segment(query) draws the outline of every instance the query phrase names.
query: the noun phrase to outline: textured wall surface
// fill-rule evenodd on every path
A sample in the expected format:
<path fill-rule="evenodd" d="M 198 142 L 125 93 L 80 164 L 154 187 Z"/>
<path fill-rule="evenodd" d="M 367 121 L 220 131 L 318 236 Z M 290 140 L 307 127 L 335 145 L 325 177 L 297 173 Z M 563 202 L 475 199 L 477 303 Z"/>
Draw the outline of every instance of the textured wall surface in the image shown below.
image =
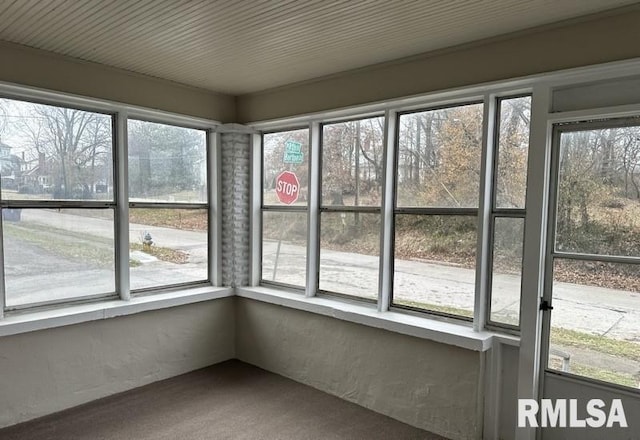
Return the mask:
<path fill-rule="evenodd" d="M 322 316 L 247 299 L 236 298 L 236 320 L 237 356 L 241 360 L 293 379 L 415 426 L 423 428 L 455 440 L 481 438 L 481 406 L 478 402 L 483 366 L 480 353 Z"/>
<path fill-rule="evenodd" d="M 499 411 L 499 439 L 504 440 L 510 439 L 514 436 L 517 420 L 517 379 L 519 356 L 519 348 L 507 345 L 502 345 L 502 363 L 499 376 L 500 384 Z"/>
<path fill-rule="evenodd" d="M 245 286 L 249 284 L 250 263 L 250 136 L 242 126 L 231 124 L 221 127 L 222 195 L 222 223 L 222 285 L 227 286 Z"/>
<path fill-rule="evenodd" d="M 234 336 L 234 298 L 228 298 L 139 314 L 5 337 L 0 338 L 0 427 L 17 423 L 113 394 L 230 359 L 235 357 Z"/>

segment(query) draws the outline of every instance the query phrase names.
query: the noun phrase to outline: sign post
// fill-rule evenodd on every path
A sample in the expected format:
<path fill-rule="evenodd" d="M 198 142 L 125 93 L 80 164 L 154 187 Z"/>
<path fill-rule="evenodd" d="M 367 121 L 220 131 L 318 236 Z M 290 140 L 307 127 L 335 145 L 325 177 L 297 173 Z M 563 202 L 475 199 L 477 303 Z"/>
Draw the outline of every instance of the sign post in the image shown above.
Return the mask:
<path fill-rule="evenodd" d="M 276 194 L 280 202 L 287 205 L 290 205 L 296 202 L 299 196 L 300 185 L 296 174 L 290 171 L 282 171 L 277 177 L 275 183 Z M 273 280 L 275 280 L 282 241 L 286 230 L 284 226 L 285 223 L 284 218 L 285 214 L 282 212 L 282 224 L 281 235 L 277 247 L 273 273 Z"/>

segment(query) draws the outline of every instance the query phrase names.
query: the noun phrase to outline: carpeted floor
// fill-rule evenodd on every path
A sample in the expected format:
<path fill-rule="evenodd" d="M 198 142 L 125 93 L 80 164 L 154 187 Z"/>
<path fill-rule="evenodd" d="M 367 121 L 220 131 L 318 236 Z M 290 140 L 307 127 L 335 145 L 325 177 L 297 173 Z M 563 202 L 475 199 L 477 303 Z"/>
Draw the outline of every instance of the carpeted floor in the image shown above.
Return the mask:
<path fill-rule="evenodd" d="M 293 440 L 320 439 L 324 440 L 339 439 L 369 440 L 384 439 L 402 440 L 407 439 L 440 440 L 444 438 L 426 432 L 314 389 L 239 361 L 230 361 L 102 399 L 32 421 L 0 430 L 0 440 L 197 440 L 240 439 L 253 440 L 264 439 Z"/>

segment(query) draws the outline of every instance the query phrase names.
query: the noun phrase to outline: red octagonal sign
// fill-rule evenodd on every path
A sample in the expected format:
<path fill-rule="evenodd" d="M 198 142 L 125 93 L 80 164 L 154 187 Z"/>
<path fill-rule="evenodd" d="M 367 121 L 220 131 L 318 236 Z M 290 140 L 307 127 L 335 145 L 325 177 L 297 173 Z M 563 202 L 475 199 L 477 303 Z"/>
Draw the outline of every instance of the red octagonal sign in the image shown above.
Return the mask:
<path fill-rule="evenodd" d="M 299 182 L 297 176 L 292 172 L 288 171 L 284 171 L 278 175 L 276 179 L 275 186 L 277 196 L 280 202 L 286 204 L 292 204 L 297 201 L 299 194 Z"/>

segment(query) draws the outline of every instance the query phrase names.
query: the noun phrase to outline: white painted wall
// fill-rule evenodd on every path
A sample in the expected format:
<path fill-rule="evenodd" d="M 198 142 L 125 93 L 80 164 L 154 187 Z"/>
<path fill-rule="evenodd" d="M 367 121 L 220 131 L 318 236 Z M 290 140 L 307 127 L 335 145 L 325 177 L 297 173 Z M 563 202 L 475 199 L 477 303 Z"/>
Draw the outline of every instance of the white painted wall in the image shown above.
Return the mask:
<path fill-rule="evenodd" d="M 343 321 L 337 319 L 242 298 L 236 298 L 236 350 L 239 359 L 358 404 L 394 418 L 455 440 L 479 439 L 482 433 L 480 400 L 484 365 L 481 353 Z"/>
<path fill-rule="evenodd" d="M 640 438 L 640 396 L 634 395 L 630 392 L 620 392 L 600 386 L 577 381 L 573 379 L 560 377 L 550 374 L 545 374 L 543 398 L 558 399 L 578 399 L 579 419 L 584 420 L 587 416 L 585 406 L 590 399 L 602 399 L 607 406 L 605 411 L 608 415 L 612 398 L 621 399 L 628 424 L 628 428 L 624 429 L 619 428 L 617 424 L 610 428 L 591 428 L 587 429 L 581 428 L 542 428 L 542 440 L 634 440 Z"/>
<path fill-rule="evenodd" d="M 498 422 L 499 426 L 499 440 L 509 440 L 513 438 L 516 426 L 517 418 L 517 397 L 519 349 L 520 348 L 502 344 L 501 349 L 502 356 L 499 380 L 500 380 L 499 418 Z"/>
<path fill-rule="evenodd" d="M 234 122 L 236 118 L 235 111 L 235 98 L 230 95 L 221 94 L 123 70 L 59 55 L 49 52 L 11 43 L 0 41 L 0 58 L 2 65 L 0 72 L 0 81 L 41 88 L 49 90 L 102 99 L 187 115 L 217 120 L 223 122 Z"/>
<path fill-rule="evenodd" d="M 602 81 L 576 85 L 572 85 L 555 90 L 553 94 L 552 107 L 552 112 L 584 110 L 602 107 L 612 107 L 640 103 L 640 77 L 636 76 L 612 81 Z"/>
<path fill-rule="evenodd" d="M 0 427 L 7 426 L 68 408 L 100 398 L 227 360 L 235 357 L 234 338 L 234 298 L 216 300 L 121 317 L 0 338 Z"/>
<path fill-rule="evenodd" d="M 363 68 L 260 92 L 242 95 L 237 98 L 237 122 L 243 123 L 268 120 L 359 105 L 494 81 L 504 80 L 539 73 L 640 57 L 640 47 L 637 43 L 638 23 L 640 19 L 640 9 L 634 8 L 609 15 L 557 25 L 546 26 L 482 41 Z"/>

